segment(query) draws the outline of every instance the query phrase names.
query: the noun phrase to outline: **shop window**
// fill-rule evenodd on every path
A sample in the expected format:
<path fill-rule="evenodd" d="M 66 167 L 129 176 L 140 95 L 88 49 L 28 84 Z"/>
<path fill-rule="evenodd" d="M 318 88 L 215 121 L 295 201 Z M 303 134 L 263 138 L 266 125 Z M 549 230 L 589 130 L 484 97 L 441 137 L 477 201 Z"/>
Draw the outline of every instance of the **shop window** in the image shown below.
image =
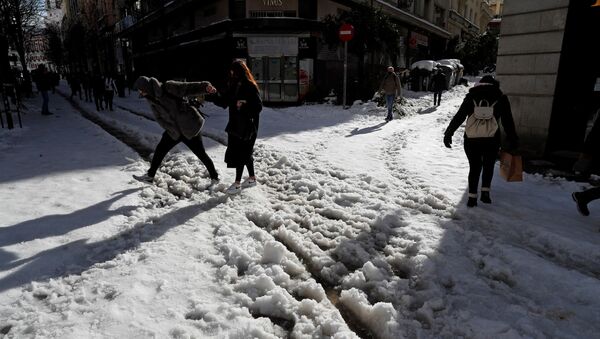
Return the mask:
<path fill-rule="evenodd" d="M 269 80 L 273 81 L 274 80 L 281 80 L 281 58 L 269 58 Z"/>

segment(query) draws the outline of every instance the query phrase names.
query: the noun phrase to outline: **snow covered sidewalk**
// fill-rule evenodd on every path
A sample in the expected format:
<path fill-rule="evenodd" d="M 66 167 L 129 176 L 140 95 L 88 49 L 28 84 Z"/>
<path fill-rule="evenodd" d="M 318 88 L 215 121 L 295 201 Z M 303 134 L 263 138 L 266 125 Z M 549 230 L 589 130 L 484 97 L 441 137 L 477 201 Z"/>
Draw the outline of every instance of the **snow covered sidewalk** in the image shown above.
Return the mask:
<path fill-rule="evenodd" d="M 214 192 L 205 190 L 209 181 L 205 169 L 185 147 L 180 147 L 165 160 L 154 185 L 145 186 L 131 180 L 131 174 L 143 172 L 148 166 L 135 153 L 77 114 L 63 98 L 51 97 L 59 106 L 50 118 L 27 113 L 24 130 L 0 131 L 2 164 L 11 163 L 10 170 L 0 172 L 0 194 L 8 209 L 0 210 L 0 332 L 11 338 L 37 336 L 55 338 L 109 337 L 350 338 L 354 337 L 407 338 L 471 337 L 476 338 L 555 337 L 579 338 L 592 337 L 599 332 L 600 304 L 600 211 L 597 204 L 591 205 L 592 217 L 579 217 L 569 195 L 583 185 L 559 179 L 527 174 L 523 183 L 506 183 L 496 175 L 492 187 L 494 204 L 465 208 L 467 165 L 458 131 L 452 151 L 443 147 L 440 136 L 468 89 L 460 86 L 444 94 L 442 105 L 431 109 L 431 95 L 408 92 L 407 118 L 385 124 L 383 109 L 370 104 L 356 105 L 349 110 L 323 105 L 263 110 L 256 153 L 259 185 L 231 198 L 222 193 L 233 174 L 222 162 L 225 147 L 206 138 L 207 149 L 224 181 Z M 146 104 L 132 97 L 117 103 L 129 109 L 97 112 L 90 103 L 80 103 L 85 111 L 141 143 L 153 147 L 162 131 L 153 121 L 128 112 L 148 113 Z M 207 130 L 222 138 L 228 112 L 207 103 Z"/>

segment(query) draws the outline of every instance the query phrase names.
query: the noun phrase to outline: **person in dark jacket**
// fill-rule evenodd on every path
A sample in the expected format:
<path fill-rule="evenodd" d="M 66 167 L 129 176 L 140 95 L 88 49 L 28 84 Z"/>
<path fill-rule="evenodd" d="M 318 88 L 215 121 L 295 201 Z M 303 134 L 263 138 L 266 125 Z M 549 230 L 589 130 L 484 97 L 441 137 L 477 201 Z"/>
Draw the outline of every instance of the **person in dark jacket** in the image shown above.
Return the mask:
<path fill-rule="evenodd" d="M 197 110 L 184 102 L 184 97 L 196 96 L 208 93 L 215 93 L 216 89 L 208 82 L 189 82 L 167 81 L 163 84 L 154 78 L 142 76 L 134 82 L 134 87 L 149 103 L 156 120 L 165 130 L 153 156 L 150 168 L 146 174 L 141 176 L 134 175 L 134 178 L 141 181 L 152 182 L 157 171 L 162 161 L 168 152 L 181 141 L 200 159 L 208 171 L 211 179 L 211 186 L 219 182 L 218 174 L 212 161 L 205 150 L 200 133 L 204 120 Z"/>
<path fill-rule="evenodd" d="M 592 161 L 598 159 L 599 150 L 598 145 L 600 145 L 600 118 L 597 117 L 592 128 L 585 141 L 582 153 L 579 160 L 574 164 L 574 170 L 581 172 L 588 173 L 592 166 Z M 572 198 L 576 203 L 578 211 L 584 216 L 588 216 L 590 214 L 587 204 L 594 200 L 600 199 L 600 187 L 593 187 L 581 192 L 576 192 L 572 193 Z"/>
<path fill-rule="evenodd" d="M 78 92 L 80 100 L 82 99 L 81 83 L 81 79 L 79 73 L 75 72 L 72 72 L 68 79 L 71 90 L 71 94 L 70 99 L 74 99 L 72 98 L 77 95 Z"/>
<path fill-rule="evenodd" d="M 446 75 L 439 69 L 437 69 L 434 74 L 432 78 L 432 82 L 434 95 L 434 106 L 439 106 L 441 102 L 441 97 L 442 93 L 446 88 Z"/>
<path fill-rule="evenodd" d="M 52 115 L 48 108 L 49 102 L 48 90 L 50 90 L 52 86 L 52 80 L 44 64 L 40 64 L 36 70 L 36 75 L 34 78 L 38 90 L 41 94 L 43 99 L 42 110 L 41 115 Z"/>
<path fill-rule="evenodd" d="M 242 187 L 246 188 L 257 185 L 254 167 L 253 151 L 259 125 L 259 116 L 262 109 L 262 103 L 256 81 L 243 60 L 236 60 L 231 64 L 227 90 L 215 96 L 208 96 L 207 100 L 212 101 L 217 105 L 224 108 L 229 108 L 229 120 L 225 130 L 228 134 L 228 143 L 225 158 L 228 168 L 236 168 L 236 175 L 234 183 L 227 190 L 227 194 L 236 194 L 241 192 Z M 241 184 L 244 167 L 248 169 L 249 177 Z"/>
<path fill-rule="evenodd" d="M 446 147 L 451 148 L 453 134 L 465 120 L 473 114 L 476 105 L 486 101 L 488 106 L 492 106 L 493 116 L 497 122 L 501 123 L 507 138 L 507 151 L 511 152 L 518 148 L 518 138 L 516 133 L 509 100 L 501 91 L 498 82 L 491 76 L 485 75 L 476 86 L 472 88 L 466 96 L 458 111 L 451 121 L 444 134 L 444 143 Z M 485 203 L 491 203 L 490 188 L 494 170 L 494 166 L 500 146 L 500 130 L 499 127 L 491 137 L 481 137 L 471 138 L 464 134 L 464 149 L 470 165 L 468 180 L 469 192 L 467 206 L 472 207 L 477 206 L 478 186 L 480 174 L 482 174 L 481 201 Z"/>
<path fill-rule="evenodd" d="M 103 104 L 105 91 L 104 80 L 98 71 L 96 73 L 92 75 L 92 90 L 94 98 L 94 101 L 97 111 L 100 111 L 104 109 Z"/>

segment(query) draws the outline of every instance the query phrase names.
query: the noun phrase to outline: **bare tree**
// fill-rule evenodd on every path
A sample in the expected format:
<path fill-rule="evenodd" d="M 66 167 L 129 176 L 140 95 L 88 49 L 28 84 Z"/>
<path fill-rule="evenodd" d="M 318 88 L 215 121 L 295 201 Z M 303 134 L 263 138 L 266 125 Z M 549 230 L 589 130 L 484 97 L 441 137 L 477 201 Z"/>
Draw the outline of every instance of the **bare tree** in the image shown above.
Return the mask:
<path fill-rule="evenodd" d="M 39 25 L 43 7 L 43 3 L 38 0 L 0 0 L 0 22 L 5 29 L 5 33 L 14 46 L 19 56 L 26 82 L 30 83 L 30 78 L 25 55 L 25 46 L 26 38 L 32 34 Z"/>

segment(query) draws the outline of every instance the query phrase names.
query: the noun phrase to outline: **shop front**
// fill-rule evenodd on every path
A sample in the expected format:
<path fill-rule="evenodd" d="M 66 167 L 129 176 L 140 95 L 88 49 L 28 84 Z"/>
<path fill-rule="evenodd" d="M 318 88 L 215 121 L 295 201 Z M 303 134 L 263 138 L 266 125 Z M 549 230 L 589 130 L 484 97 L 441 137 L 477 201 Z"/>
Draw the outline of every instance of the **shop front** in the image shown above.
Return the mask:
<path fill-rule="evenodd" d="M 307 58 L 305 54 L 311 47 L 311 39 L 309 33 L 289 35 L 260 35 L 239 33 L 233 35 L 238 55 L 245 59 L 258 84 L 262 98 L 266 102 L 277 103 L 301 101 L 308 92 L 313 76 L 313 58 Z"/>

